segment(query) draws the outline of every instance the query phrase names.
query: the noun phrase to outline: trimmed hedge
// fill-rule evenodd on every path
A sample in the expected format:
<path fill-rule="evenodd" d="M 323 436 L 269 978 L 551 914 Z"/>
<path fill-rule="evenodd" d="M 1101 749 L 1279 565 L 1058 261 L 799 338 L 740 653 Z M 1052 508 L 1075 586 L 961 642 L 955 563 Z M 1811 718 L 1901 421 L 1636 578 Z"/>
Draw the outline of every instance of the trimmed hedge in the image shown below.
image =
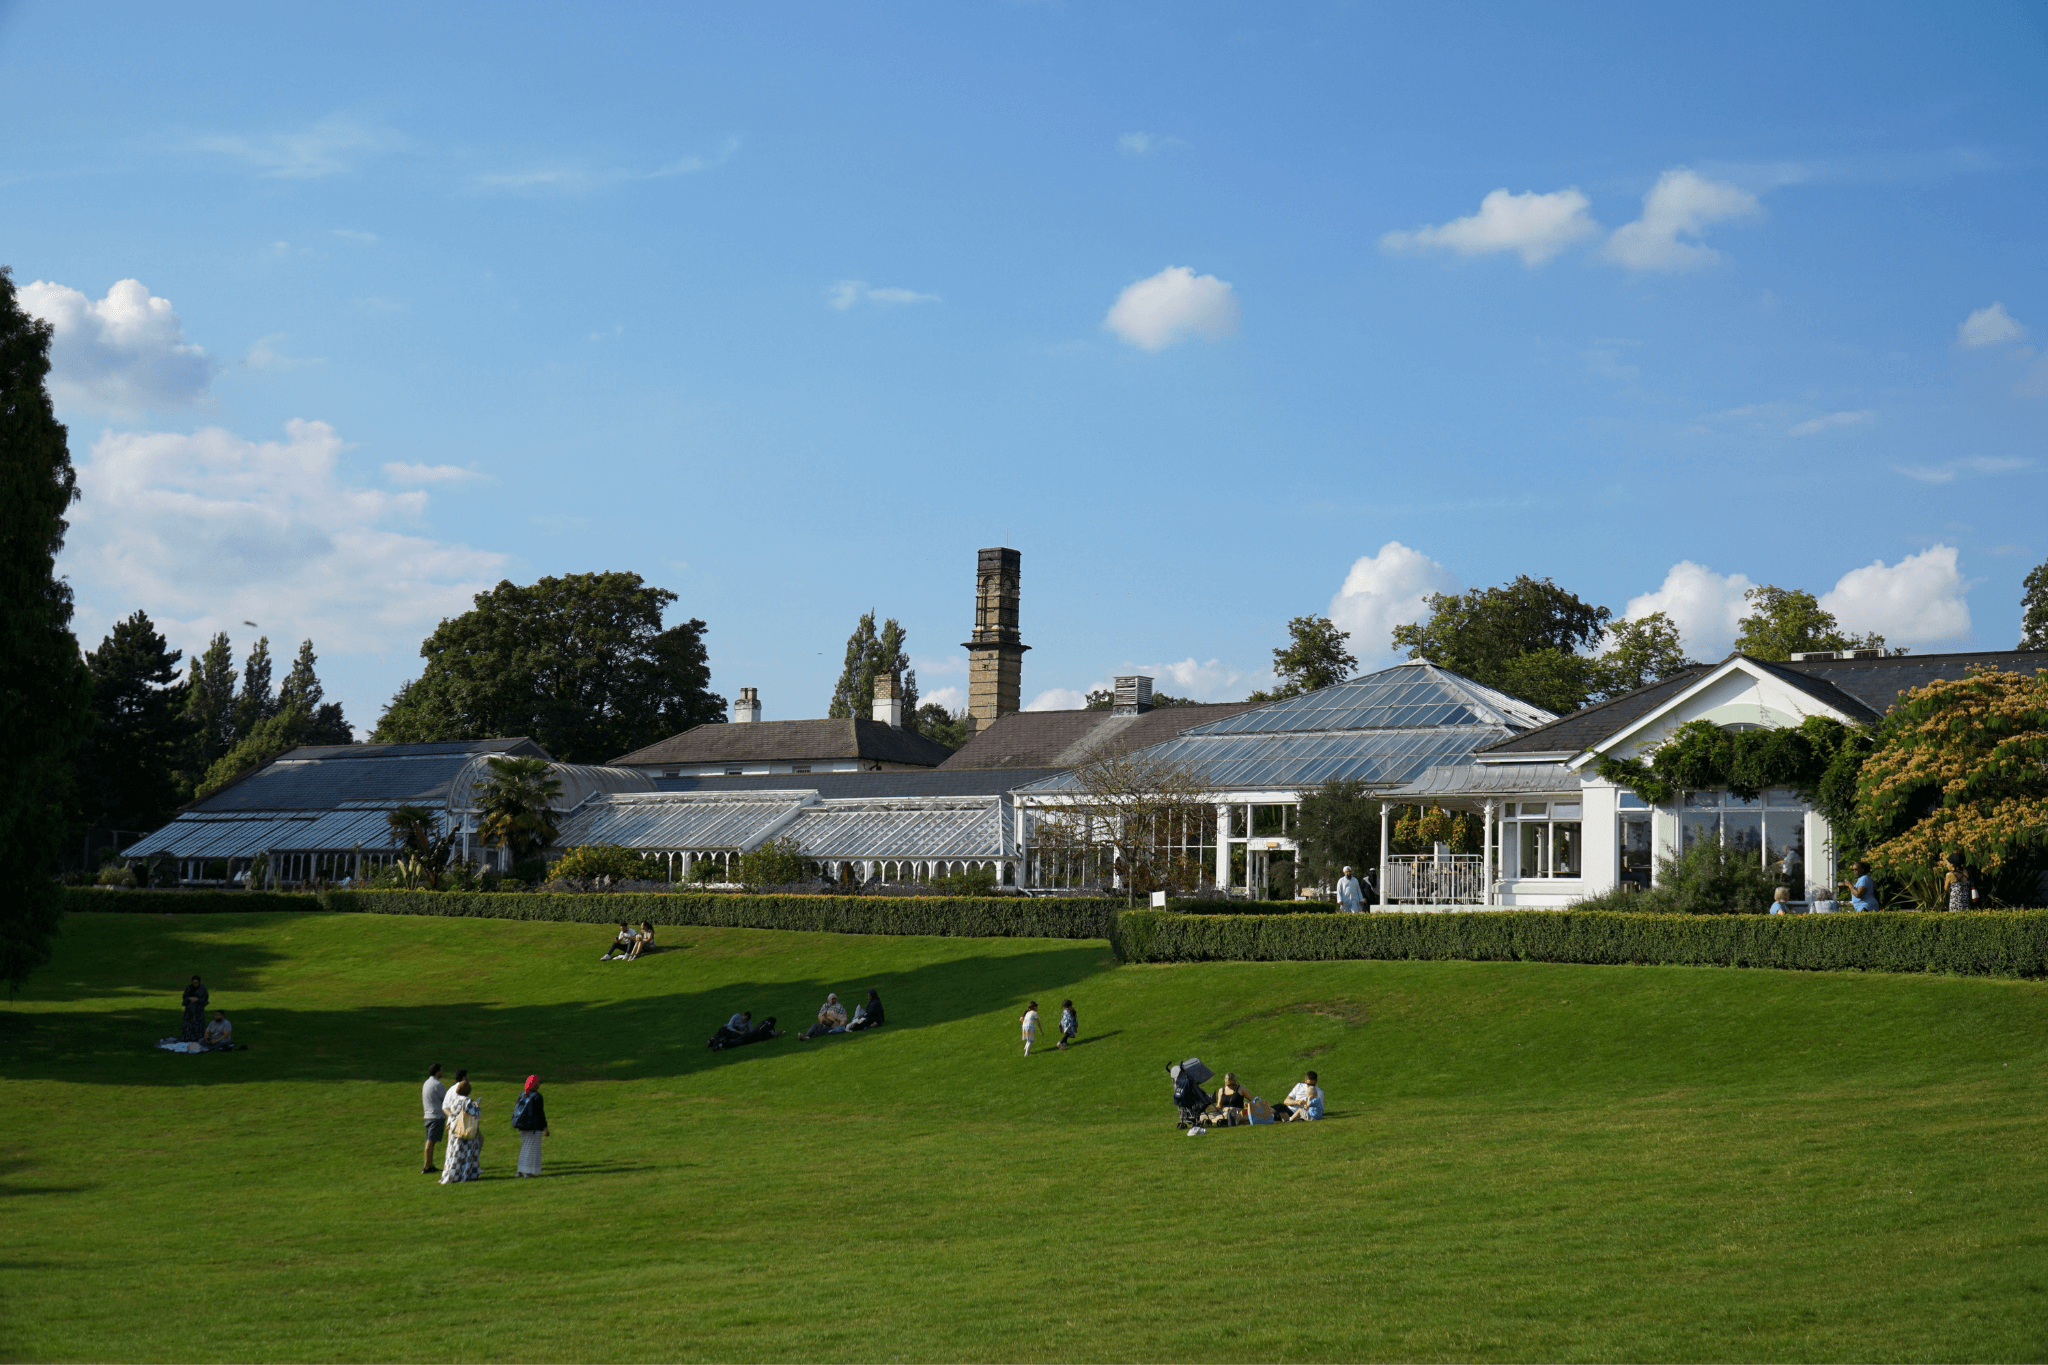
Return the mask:
<path fill-rule="evenodd" d="M 1864 970 L 2034 977 L 2048 974 L 2048 911 L 1928 913 L 1894 912 L 1816 916 L 1707 916 L 1558 911 L 1512 911 L 1343 915 L 1189 915 L 1148 909 L 1122 912 L 1116 919 L 1111 944 L 1123 962 L 1334 960 L 1492 960 L 1600 964 L 1720 965 L 1803 970 Z"/>
<path fill-rule="evenodd" d="M 865 934 L 985 937 L 1109 938 L 1119 903 L 1110 900 L 1001 897 L 970 898 L 684 893 L 577 894 L 335 890 L 321 893 L 320 900 L 332 910 L 363 913 L 560 921 L 596 924 L 649 922 L 659 926 L 707 926 Z"/>
<path fill-rule="evenodd" d="M 316 893 L 206 889 L 133 889 L 63 888 L 60 903 L 64 911 L 100 913 L 187 914 L 270 912 L 313 912 L 327 908 Z"/>

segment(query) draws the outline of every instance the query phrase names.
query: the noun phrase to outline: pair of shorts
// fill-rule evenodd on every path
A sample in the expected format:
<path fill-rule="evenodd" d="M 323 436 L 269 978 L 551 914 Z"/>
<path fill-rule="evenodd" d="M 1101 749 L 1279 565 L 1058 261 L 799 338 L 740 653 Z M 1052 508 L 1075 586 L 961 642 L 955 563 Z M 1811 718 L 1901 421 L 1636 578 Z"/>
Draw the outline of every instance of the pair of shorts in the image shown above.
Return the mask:
<path fill-rule="evenodd" d="M 445 1115 L 423 1116 L 423 1124 L 427 1142 L 439 1142 L 445 1135 L 447 1121 Z"/>

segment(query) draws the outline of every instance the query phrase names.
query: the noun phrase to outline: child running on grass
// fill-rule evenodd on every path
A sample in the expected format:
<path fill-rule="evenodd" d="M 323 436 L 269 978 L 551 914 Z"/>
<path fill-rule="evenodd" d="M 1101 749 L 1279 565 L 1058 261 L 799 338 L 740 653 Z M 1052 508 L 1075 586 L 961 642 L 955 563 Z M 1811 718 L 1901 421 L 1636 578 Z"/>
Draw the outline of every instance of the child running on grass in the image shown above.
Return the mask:
<path fill-rule="evenodd" d="M 1024 1055 L 1028 1057 L 1031 1053 L 1031 1048 L 1038 1035 L 1039 1018 L 1037 1001 L 1029 1001 L 1025 1012 L 1021 1017 L 1023 1049 Z"/>
<path fill-rule="evenodd" d="M 1061 1038 L 1056 1046 L 1060 1050 L 1065 1050 L 1070 1042 L 1074 1041 L 1078 1032 L 1078 1017 L 1071 998 L 1063 1001 L 1059 1024 Z"/>

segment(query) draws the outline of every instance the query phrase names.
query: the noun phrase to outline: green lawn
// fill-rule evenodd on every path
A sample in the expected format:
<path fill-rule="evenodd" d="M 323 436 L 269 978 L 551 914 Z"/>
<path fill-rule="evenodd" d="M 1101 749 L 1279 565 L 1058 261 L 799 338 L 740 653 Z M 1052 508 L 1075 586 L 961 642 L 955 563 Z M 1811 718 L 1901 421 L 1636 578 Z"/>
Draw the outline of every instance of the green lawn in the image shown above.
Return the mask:
<path fill-rule="evenodd" d="M 11 1121 L 0 1132 L 0 1352 L 11 1358 L 92 1360 L 1031 1359 L 2041 1359 L 2048 1354 L 2048 983 L 1933 977 L 1479 963 L 1216 964 L 1114 968 L 1103 943 L 862 937 L 680 928 L 645 962 L 598 964 L 607 933 L 587 926 L 363 916 L 91 916 L 70 916 L 57 956 L 0 1015 L 0 1068 Z M 1314 1065 L 1331 1099 L 1326 1122 L 1183 1137 L 1174 1129 L 1165 1064 L 1193 1053 L 1272 1099 Z M 485 1182 L 445 1188 L 419 1173 L 418 1083 L 433 1059 L 482 1078 Z M 707 1053 L 702 1040 L 735 1007 L 806 1022 L 827 988 L 853 996 L 881 988 L 893 1022 L 877 1034 Z M 148 1047 L 177 1026 L 177 989 L 201 970 L 250 1052 L 185 1058 Z M 542 1075 L 555 1132 L 542 1181 L 514 1181 L 510 1104 L 528 1071 Z M 1084 1045 L 1021 1059 L 1015 1017 L 1034 995 L 1052 1020 L 1064 995 L 1081 1006 Z"/>

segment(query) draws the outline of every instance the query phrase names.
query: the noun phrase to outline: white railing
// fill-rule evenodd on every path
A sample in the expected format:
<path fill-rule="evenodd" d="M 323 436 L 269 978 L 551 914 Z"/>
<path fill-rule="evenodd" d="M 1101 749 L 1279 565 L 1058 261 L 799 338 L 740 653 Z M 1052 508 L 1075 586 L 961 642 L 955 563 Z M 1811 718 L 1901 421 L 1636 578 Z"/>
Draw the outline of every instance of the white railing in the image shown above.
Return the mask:
<path fill-rule="evenodd" d="M 1445 855 L 1390 856 L 1387 869 L 1387 898 L 1393 903 L 1444 904 L 1483 903 L 1487 882 L 1483 855 Z"/>

